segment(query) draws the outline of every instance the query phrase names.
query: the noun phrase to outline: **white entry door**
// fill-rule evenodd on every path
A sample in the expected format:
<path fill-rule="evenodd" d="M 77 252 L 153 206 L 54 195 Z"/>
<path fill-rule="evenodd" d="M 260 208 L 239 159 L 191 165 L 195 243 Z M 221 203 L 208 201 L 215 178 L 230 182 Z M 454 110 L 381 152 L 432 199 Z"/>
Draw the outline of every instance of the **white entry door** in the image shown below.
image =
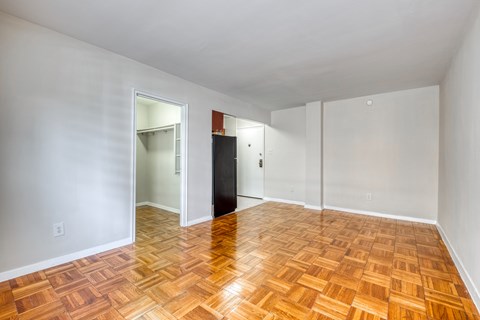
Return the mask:
<path fill-rule="evenodd" d="M 264 126 L 256 126 L 258 127 L 240 128 L 237 129 L 237 194 L 240 196 L 245 196 L 259 198 L 263 198 L 264 192 Z"/>

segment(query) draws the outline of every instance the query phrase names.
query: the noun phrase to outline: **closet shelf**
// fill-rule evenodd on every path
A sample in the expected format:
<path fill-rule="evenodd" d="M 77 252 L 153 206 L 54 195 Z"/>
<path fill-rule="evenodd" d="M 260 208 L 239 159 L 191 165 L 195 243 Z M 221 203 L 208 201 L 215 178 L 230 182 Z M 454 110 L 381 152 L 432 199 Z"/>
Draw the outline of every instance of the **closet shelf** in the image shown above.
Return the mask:
<path fill-rule="evenodd" d="M 169 125 L 167 126 L 156 127 L 145 129 L 137 130 L 137 134 L 141 134 L 153 132 L 162 131 L 172 130 L 174 129 L 174 125 Z"/>

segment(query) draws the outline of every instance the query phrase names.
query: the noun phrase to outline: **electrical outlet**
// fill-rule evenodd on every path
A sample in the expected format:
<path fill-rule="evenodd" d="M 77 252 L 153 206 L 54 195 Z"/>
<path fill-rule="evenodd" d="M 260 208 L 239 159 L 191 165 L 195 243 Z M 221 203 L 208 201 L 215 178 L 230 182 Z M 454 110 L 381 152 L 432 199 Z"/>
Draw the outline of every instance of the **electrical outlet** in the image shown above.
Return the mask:
<path fill-rule="evenodd" d="M 65 234 L 64 226 L 64 222 L 61 222 L 53 224 L 53 236 L 55 237 L 64 236 Z"/>
<path fill-rule="evenodd" d="M 366 193 L 366 199 L 367 201 L 371 201 L 372 199 L 372 193 Z"/>

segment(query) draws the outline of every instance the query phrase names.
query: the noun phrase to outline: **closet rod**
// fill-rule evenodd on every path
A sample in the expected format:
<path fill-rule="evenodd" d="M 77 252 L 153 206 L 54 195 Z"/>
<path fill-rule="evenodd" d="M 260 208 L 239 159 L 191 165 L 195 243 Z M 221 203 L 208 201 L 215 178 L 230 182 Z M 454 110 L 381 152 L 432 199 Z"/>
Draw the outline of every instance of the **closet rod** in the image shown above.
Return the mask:
<path fill-rule="evenodd" d="M 168 126 L 164 126 L 151 128 L 139 130 L 137 130 L 137 134 L 139 133 L 141 134 L 146 133 L 159 131 L 166 130 L 174 129 L 174 125 L 166 125 Z"/>

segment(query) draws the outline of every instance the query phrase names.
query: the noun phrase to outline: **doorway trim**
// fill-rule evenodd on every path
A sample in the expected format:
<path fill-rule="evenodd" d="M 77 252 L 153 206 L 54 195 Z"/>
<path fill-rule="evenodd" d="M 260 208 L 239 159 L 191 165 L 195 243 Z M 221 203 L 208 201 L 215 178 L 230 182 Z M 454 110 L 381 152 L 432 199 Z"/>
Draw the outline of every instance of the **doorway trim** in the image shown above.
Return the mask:
<path fill-rule="evenodd" d="M 137 145 L 136 141 L 137 135 L 137 121 L 136 117 L 137 103 L 137 97 L 141 97 L 166 103 L 177 106 L 181 108 L 181 136 L 180 147 L 181 151 L 180 162 L 181 169 L 180 172 L 181 187 L 180 196 L 180 226 L 185 228 L 188 224 L 188 217 L 187 213 L 188 203 L 187 199 L 188 165 L 188 104 L 145 91 L 141 90 L 133 89 L 132 100 L 132 110 L 133 114 L 132 133 L 133 146 L 132 155 L 132 178 L 133 180 L 131 194 L 132 203 L 131 204 L 131 230 L 130 234 L 132 243 L 135 243 L 136 233 L 136 167 Z"/>

